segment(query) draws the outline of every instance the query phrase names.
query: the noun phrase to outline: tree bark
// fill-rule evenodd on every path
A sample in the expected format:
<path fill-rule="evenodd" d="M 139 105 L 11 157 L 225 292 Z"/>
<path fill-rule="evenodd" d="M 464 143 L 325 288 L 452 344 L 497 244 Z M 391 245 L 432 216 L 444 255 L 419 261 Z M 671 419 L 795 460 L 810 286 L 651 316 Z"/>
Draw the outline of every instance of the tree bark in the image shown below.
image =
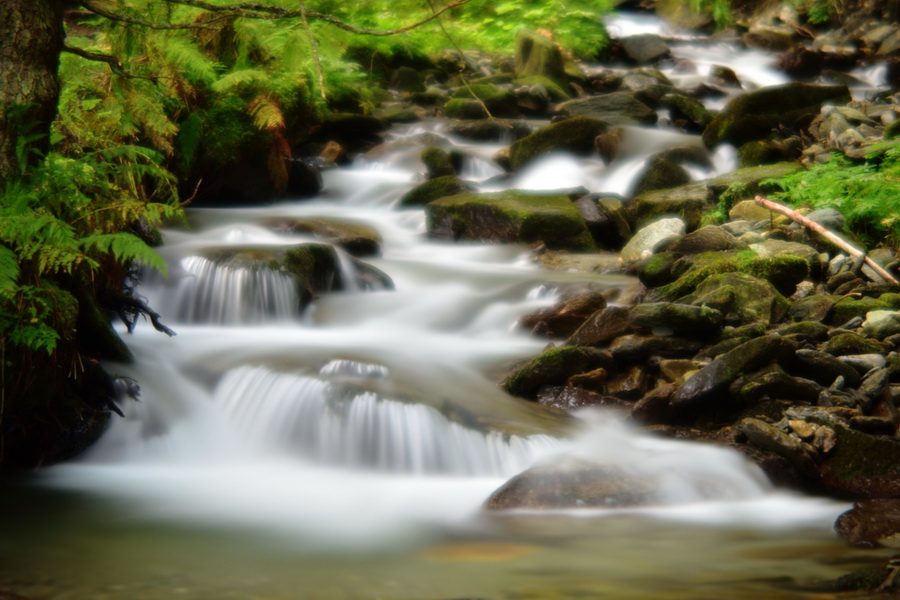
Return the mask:
<path fill-rule="evenodd" d="M 60 88 L 58 73 L 59 57 L 64 41 L 63 10 L 62 0 L 0 0 L 0 183 L 19 172 L 20 168 L 16 150 L 17 141 L 20 135 L 38 136 L 29 146 L 45 152 L 49 146 L 50 126 L 57 113 Z M 35 154 L 28 152 L 29 160 Z"/>

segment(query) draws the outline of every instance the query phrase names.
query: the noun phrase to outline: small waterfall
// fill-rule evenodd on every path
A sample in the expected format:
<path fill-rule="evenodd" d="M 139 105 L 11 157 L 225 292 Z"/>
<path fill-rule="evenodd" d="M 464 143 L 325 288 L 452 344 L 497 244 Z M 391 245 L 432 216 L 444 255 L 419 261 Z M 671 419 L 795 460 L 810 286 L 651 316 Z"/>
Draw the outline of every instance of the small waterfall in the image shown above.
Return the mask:
<path fill-rule="evenodd" d="M 316 463 L 387 472 L 476 476 L 507 476 L 525 469 L 538 457 L 557 447 L 558 441 L 544 434 L 524 437 L 492 431 L 484 433 L 453 422 L 432 407 L 384 399 L 374 392 L 313 377 L 273 371 L 265 367 L 243 366 L 226 373 L 213 393 L 213 402 L 220 406 L 244 442 L 258 453 L 293 454 Z M 351 368 L 352 360 L 327 365 L 324 372 L 384 373 L 375 366 Z"/>
<path fill-rule="evenodd" d="M 206 323 L 224 325 L 255 324 L 293 320 L 299 316 L 299 302 L 295 283 L 288 275 L 263 265 L 234 266 L 221 265 L 202 256 L 192 255 L 183 258 L 180 262 L 182 275 L 164 291 L 156 301 L 161 313 L 176 323 L 195 324 Z"/>

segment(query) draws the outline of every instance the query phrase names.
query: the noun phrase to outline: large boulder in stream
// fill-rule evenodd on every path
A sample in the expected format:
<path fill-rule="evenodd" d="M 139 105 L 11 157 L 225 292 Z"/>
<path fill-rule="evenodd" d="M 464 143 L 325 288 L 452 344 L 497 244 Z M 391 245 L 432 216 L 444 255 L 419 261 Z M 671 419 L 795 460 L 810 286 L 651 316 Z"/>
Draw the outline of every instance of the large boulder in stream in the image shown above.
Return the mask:
<path fill-rule="evenodd" d="M 548 249 L 565 249 L 583 251 L 595 249 L 596 245 L 589 231 L 585 220 L 570 196 L 564 193 L 545 194 L 519 190 L 511 190 L 499 192 L 462 194 L 441 198 L 426 205 L 426 214 L 429 234 L 432 238 L 448 240 L 465 240 L 502 243 L 529 243 L 542 242 Z"/>
<path fill-rule="evenodd" d="M 607 123 L 601 120 L 586 116 L 581 116 L 567 119 L 542 127 L 529 135 L 514 142 L 511 146 L 509 152 L 509 162 L 512 170 L 517 170 L 538 158 L 556 152 L 568 152 L 578 155 L 589 155 L 595 152 L 594 140 L 608 129 Z"/>
<path fill-rule="evenodd" d="M 560 48 L 550 38 L 528 30 L 521 30 L 516 36 L 515 57 L 515 71 L 518 76 L 538 75 L 546 77 L 557 83 L 562 84 L 567 80 L 564 57 Z"/>
<path fill-rule="evenodd" d="M 843 85 L 815 85 L 800 83 L 789 83 L 783 85 L 771 86 L 738 96 L 729 102 L 727 106 L 714 117 L 703 133 L 703 141 L 710 147 L 726 141 L 738 147 L 750 141 L 768 138 L 773 130 L 782 127 L 792 130 L 805 129 L 826 103 L 845 104 L 851 99 L 848 88 Z"/>

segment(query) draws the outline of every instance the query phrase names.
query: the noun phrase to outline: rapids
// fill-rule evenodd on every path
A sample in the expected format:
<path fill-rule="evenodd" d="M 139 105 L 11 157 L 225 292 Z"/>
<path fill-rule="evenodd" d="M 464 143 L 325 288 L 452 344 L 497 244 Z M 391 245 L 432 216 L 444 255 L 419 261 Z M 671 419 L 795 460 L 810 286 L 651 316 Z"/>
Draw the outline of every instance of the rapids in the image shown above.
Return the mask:
<path fill-rule="evenodd" d="M 178 335 L 170 339 L 144 326 L 126 338 L 137 359 L 134 365 L 107 364 L 112 373 L 139 381 L 142 401 L 123 400 L 124 415 L 86 455 L 10 486 L 0 500 L 0 588 L 48 598 L 436 598 L 440 597 L 795 598 L 806 596 L 778 585 L 788 578 L 804 581 L 838 576 L 861 557 L 834 538 L 830 525 L 846 505 L 777 491 L 757 469 L 729 450 L 638 435 L 621 424 L 615 414 L 587 412 L 575 423 L 548 414 L 498 391 L 495 379 L 510 362 L 534 355 L 546 344 L 514 326 L 520 315 L 553 302 L 560 286 L 588 279 L 583 275 L 539 270 L 522 247 L 439 243 L 426 239 L 423 210 L 395 210 L 399 197 L 416 183 L 421 146 L 409 141 L 426 129 L 469 155 L 463 176 L 482 182 L 483 189 L 585 187 L 590 190 L 626 193 L 644 159 L 672 142 L 700 145 L 699 137 L 628 126 L 622 155 L 610 164 L 563 155 L 548 157 L 511 181 L 499 182 L 489 156 L 501 146 L 475 145 L 448 137 L 439 121 L 396 129 L 383 151 L 351 167 L 326 171 L 322 197 L 250 209 L 190 209 L 190 228 L 166 230 L 161 252 L 170 265 L 170 280 L 148 275 L 141 291 Z M 202 253 L 210 248 L 281 248 L 315 238 L 274 232 L 263 224 L 274 218 L 326 218 L 367 225 L 382 237 L 381 256 L 365 260 L 390 276 L 396 289 L 363 289 L 348 277 L 342 291 L 326 294 L 300 313 L 293 285 L 279 273 L 242 264 L 217 265 Z M 630 468 L 663 480 L 673 505 L 637 510 L 488 514 L 480 508 L 493 489 L 534 463 L 574 456 Z M 766 85 L 772 76 L 757 54 L 736 54 L 742 75 Z M 734 168 L 733 148 L 718 149 L 713 172 L 695 172 L 697 179 Z M 612 288 L 633 285 L 627 277 L 591 276 L 593 284 Z M 345 271 L 352 276 L 356 266 L 344 255 Z M 714 480 L 716 494 L 701 493 Z"/>

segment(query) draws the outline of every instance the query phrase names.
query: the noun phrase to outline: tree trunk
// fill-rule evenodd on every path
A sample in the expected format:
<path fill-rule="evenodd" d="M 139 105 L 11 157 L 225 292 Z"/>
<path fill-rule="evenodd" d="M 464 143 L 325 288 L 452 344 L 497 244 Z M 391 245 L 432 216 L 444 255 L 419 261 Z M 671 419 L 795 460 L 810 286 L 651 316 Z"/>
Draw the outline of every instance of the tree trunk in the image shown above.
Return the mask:
<path fill-rule="evenodd" d="M 60 88 L 58 73 L 59 57 L 64 41 L 63 14 L 62 0 L 0 0 L 0 183 L 20 170 L 16 149 L 17 141 L 20 135 L 39 136 L 29 147 L 45 151 L 49 146 L 50 126 L 57 113 Z"/>

